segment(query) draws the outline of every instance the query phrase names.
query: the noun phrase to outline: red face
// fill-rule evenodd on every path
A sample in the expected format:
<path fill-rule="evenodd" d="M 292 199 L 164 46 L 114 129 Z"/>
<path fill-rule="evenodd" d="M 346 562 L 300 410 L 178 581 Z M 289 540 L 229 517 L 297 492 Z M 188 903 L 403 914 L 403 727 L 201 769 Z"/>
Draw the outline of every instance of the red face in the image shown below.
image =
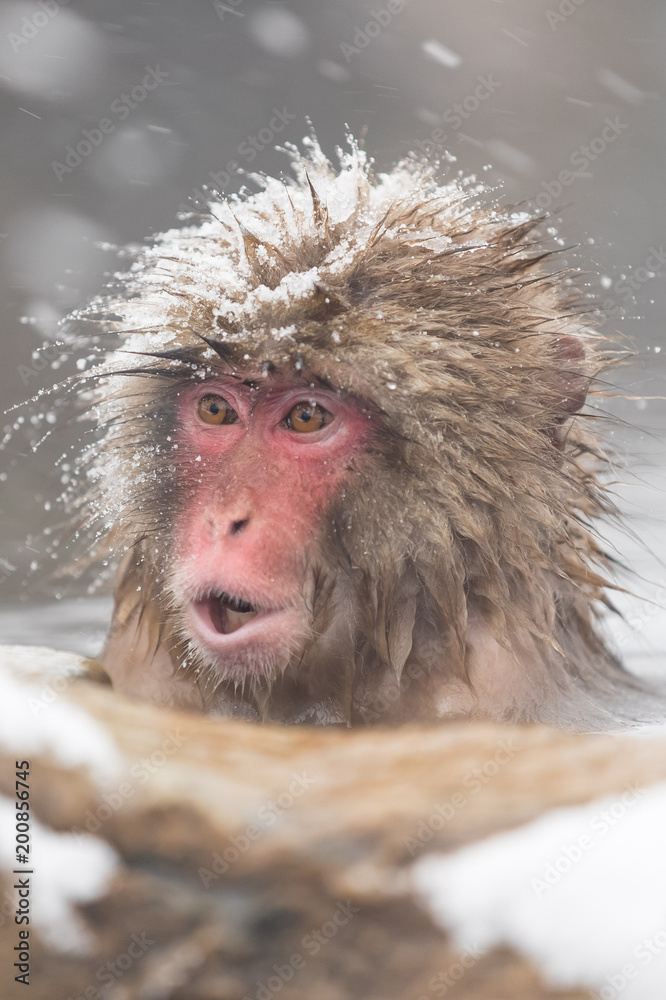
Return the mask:
<path fill-rule="evenodd" d="M 350 460 L 361 452 L 368 432 L 368 413 L 332 391 L 315 387 L 305 380 L 287 382 L 269 377 L 241 381 L 221 376 L 180 391 L 178 462 L 188 497 L 183 507 L 187 512 L 176 527 L 176 558 L 171 590 L 183 612 L 183 627 L 193 645 L 223 677 L 238 680 L 279 671 L 301 647 L 310 634 L 313 587 L 308 569 L 331 500 L 350 471 Z"/>

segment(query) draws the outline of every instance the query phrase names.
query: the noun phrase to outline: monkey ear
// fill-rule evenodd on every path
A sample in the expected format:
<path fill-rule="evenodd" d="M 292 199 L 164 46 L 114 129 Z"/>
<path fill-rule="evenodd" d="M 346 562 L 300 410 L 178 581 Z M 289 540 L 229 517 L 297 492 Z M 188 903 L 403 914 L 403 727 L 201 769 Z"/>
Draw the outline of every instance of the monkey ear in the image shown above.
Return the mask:
<path fill-rule="evenodd" d="M 588 394 L 590 377 L 581 371 L 585 358 L 585 351 L 582 343 L 576 336 L 563 335 L 556 337 L 554 355 L 561 364 L 548 373 L 547 382 L 553 393 L 554 423 L 552 434 L 553 445 L 563 451 L 567 433 L 564 425 L 571 415 L 580 411 L 584 405 Z"/>
<path fill-rule="evenodd" d="M 577 412 L 584 406 L 589 388 L 590 378 L 579 371 L 585 358 L 585 351 L 580 339 L 570 335 L 557 336 L 556 343 L 555 356 L 564 363 L 563 367 L 554 374 L 554 389 L 557 394 L 556 407 L 561 413 L 559 420 L 566 420 L 569 415 Z"/>

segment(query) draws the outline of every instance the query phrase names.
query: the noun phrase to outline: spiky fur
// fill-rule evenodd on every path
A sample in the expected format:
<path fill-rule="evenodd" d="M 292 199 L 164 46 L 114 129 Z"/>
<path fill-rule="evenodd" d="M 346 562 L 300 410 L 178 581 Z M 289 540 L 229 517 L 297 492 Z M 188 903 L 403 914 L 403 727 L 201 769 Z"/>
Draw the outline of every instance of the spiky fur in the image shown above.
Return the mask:
<path fill-rule="evenodd" d="M 521 211 L 487 209 L 487 194 L 470 182 L 437 183 L 433 167 L 409 158 L 378 179 L 356 144 L 335 169 L 312 140 L 304 154 L 291 149 L 296 179 L 253 178 L 263 189 L 251 196 L 210 202 L 210 219 L 159 237 L 127 280 L 123 295 L 101 303 L 124 346 L 91 375 L 99 382 L 92 396 L 104 437 L 93 461 L 86 505 L 89 531 L 104 523 L 113 552 L 125 554 L 118 580 L 116 617 L 106 652 L 107 666 L 130 649 L 135 667 L 150 674 L 153 654 L 199 693 L 189 701 L 207 709 L 288 721 L 367 722 L 466 714 L 545 720 L 589 729 L 640 716 L 640 685 L 623 671 L 598 630 L 598 609 L 606 600 L 608 563 L 589 525 L 610 511 L 602 486 L 604 455 L 579 416 L 570 417 L 560 399 L 568 379 L 597 376 L 611 361 L 600 340 L 586 327 L 566 276 L 550 273 L 531 218 Z M 310 591 L 311 634 L 284 669 L 241 691 L 217 679 L 183 630 L 169 570 L 170 529 L 180 498 L 178 455 L 169 448 L 169 392 L 178 382 L 219 370 L 239 373 L 260 366 L 267 372 L 305 372 L 368 406 L 375 428 L 369 456 L 353 468 L 304 571 Z M 584 342 L 585 358 L 569 376 L 559 339 L 574 336 Z M 143 635 L 145 665 L 136 663 L 140 633 L 150 625 L 152 648 Z"/>

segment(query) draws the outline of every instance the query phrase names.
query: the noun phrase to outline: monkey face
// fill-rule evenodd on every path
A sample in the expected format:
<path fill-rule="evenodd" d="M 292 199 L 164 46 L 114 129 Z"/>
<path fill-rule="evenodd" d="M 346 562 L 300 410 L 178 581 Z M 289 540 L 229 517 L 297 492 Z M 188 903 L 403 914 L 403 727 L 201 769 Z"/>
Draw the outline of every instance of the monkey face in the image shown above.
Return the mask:
<path fill-rule="evenodd" d="M 558 704 L 585 681 L 602 695 L 619 670 L 596 625 L 597 602 L 604 599 L 606 558 L 587 526 L 612 508 L 598 477 L 607 460 L 579 413 L 593 379 L 614 357 L 581 319 L 589 310 L 567 278 L 548 272 L 529 213 L 481 205 L 476 181 L 438 184 L 432 168 L 411 158 L 377 178 L 356 145 L 336 171 L 314 143 L 308 156 L 295 155 L 295 181 L 262 180 L 258 194 L 215 205 L 201 227 L 162 234 L 131 271 L 123 293 L 107 300 L 100 344 L 108 351 L 107 331 L 119 336 L 119 347 L 89 376 L 100 444 L 81 459 L 90 481 L 82 506 L 85 528 L 119 564 L 114 622 L 102 659 L 118 689 L 165 703 L 275 721 L 362 722 L 438 717 L 460 711 L 485 711 L 497 718 L 553 718 L 536 709 L 547 689 Z"/>
<path fill-rule="evenodd" d="M 243 681 L 249 676 L 274 677 L 312 637 L 314 584 L 310 570 L 331 501 L 349 470 L 351 460 L 362 452 L 367 434 L 367 419 L 354 405 L 332 390 L 319 388 L 315 381 L 263 377 L 250 373 L 245 377 L 216 377 L 178 390 L 177 412 L 178 473 L 184 513 L 174 526 L 175 560 L 168 587 L 174 604 L 178 607 L 180 632 L 223 680 Z"/>

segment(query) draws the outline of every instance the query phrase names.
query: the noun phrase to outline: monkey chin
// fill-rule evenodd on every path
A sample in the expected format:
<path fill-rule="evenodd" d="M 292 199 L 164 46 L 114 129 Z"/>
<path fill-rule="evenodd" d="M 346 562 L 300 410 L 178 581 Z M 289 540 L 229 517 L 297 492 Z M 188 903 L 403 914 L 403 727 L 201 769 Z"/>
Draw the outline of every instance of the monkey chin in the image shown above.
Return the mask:
<path fill-rule="evenodd" d="M 188 637 L 190 647 L 200 661 L 222 681 L 229 681 L 237 685 L 257 679 L 273 680 L 283 672 L 298 649 L 302 647 L 308 630 L 304 626 L 302 615 L 296 607 L 264 609 L 258 609 L 253 617 L 232 631 L 222 631 L 220 621 L 212 609 L 214 600 L 211 596 L 188 601 L 184 611 L 182 632 Z"/>

